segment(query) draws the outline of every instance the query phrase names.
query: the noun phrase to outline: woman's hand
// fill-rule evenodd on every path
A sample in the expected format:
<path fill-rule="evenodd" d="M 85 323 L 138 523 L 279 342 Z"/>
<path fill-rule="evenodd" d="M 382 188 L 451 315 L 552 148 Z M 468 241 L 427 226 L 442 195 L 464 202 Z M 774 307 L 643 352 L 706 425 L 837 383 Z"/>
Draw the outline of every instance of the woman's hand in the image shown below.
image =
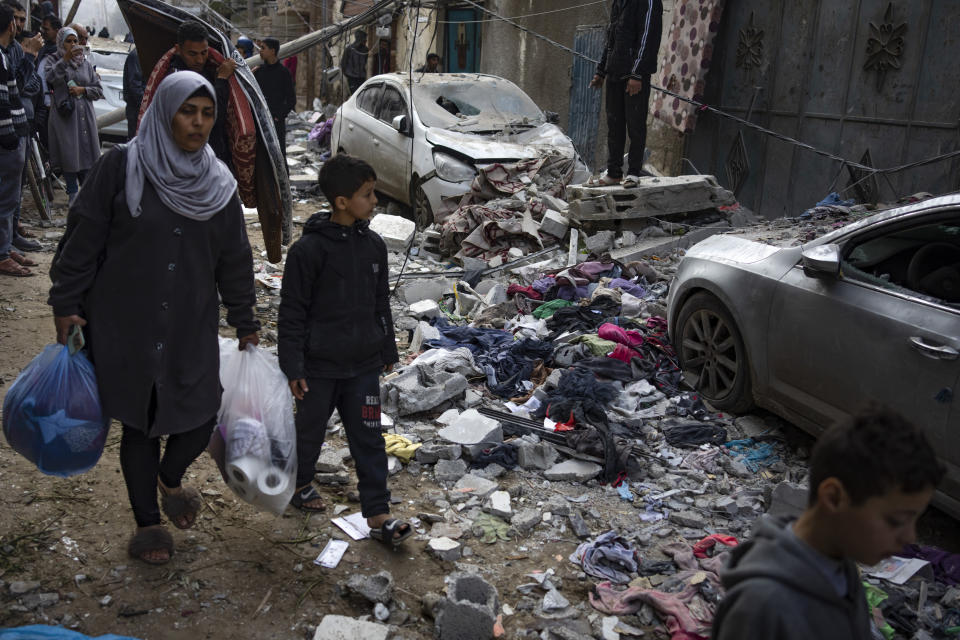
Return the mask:
<path fill-rule="evenodd" d="M 247 344 L 251 344 L 255 346 L 259 345 L 259 336 L 257 332 L 239 338 L 238 345 L 239 350 L 243 351 L 247 345 Z"/>
<path fill-rule="evenodd" d="M 77 325 L 82 327 L 87 324 L 86 320 L 78 315 L 72 315 L 68 316 L 54 316 L 57 338 L 57 342 L 65 345 L 67 342 L 67 338 L 70 330 L 73 325 Z"/>
<path fill-rule="evenodd" d="M 79 97 L 84 96 L 87 88 L 80 86 L 69 87 L 69 92 L 71 96 Z"/>

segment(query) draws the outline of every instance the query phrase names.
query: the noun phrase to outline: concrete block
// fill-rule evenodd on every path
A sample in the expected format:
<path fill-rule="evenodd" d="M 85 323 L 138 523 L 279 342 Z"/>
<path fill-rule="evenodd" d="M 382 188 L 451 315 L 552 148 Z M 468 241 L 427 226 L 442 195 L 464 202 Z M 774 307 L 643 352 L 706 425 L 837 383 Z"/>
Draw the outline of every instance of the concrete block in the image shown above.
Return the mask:
<path fill-rule="evenodd" d="M 474 409 L 468 409 L 462 413 L 448 426 L 438 431 L 438 436 L 445 441 L 462 446 L 472 458 L 484 449 L 503 442 L 503 434 L 499 422 L 491 418 L 484 416 Z"/>
<path fill-rule="evenodd" d="M 769 431 L 770 429 L 762 418 L 752 415 L 748 415 L 737 418 L 733 424 L 742 431 L 744 438 L 751 438 L 762 435 Z"/>
<path fill-rule="evenodd" d="M 436 372 L 427 367 L 414 366 L 407 369 L 395 377 L 384 381 L 381 388 L 381 396 L 384 410 L 401 416 L 405 416 L 429 410 L 449 400 L 456 398 L 464 393 L 468 386 L 467 378 L 459 373 Z"/>
<path fill-rule="evenodd" d="M 345 453 L 349 455 L 348 450 L 329 447 L 323 449 L 315 467 L 315 471 L 322 473 L 339 473 L 347 471 L 344 465 Z"/>
<path fill-rule="evenodd" d="M 420 321 L 415 330 L 409 347 L 411 352 L 417 353 L 423 350 L 425 341 L 439 339 L 441 335 L 440 331 L 425 321 Z"/>
<path fill-rule="evenodd" d="M 798 517 L 805 509 L 807 504 L 808 494 L 808 489 L 802 485 L 786 482 L 782 482 L 777 485 L 773 489 L 770 507 L 766 513 L 776 517 Z"/>
<path fill-rule="evenodd" d="M 524 469 L 531 470 L 530 469 L 543 470 L 549 469 L 555 462 L 558 454 L 555 448 L 548 443 L 544 442 L 534 443 L 521 439 L 516 441 L 519 466 Z"/>
<path fill-rule="evenodd" d="M 568 516 L 571 512 L 570 504 L 564 497 L 555 495 L 546 500 L 543 505 L 543 510 L 554 515 L 563 516 Z"/>
<path fill-rule="evenodd" d="M 695 529 L 701 529 L 707 523 L 702 515 L 692 511 L 683 511 L 679 512 L 672 512 L 669 516 L 669 521 L 680 526 Z"/>
<path fill-rule="evenodd" d="M 350 483 L 350 474 L 346 471 L 340 471 L 342 472 L 330 473 L 316 473 L 314 477 L 316 482 L 323 485 L 344 484 Z"/>
<path fill-rule="evenodd" d="M 477 496 L 481 499 L 485 498 L 495 491 L 497 491 L 499 487 L 498 483 L 472 474 L 466 474 L 454 486 L 455 491 L 467 493 L 468 489 L 470 495 Z"/>
<path fill-rule="evenodd" d="M 403 463 L 396 457 L 392 455 L 387 455 L 388 467 L 388 475 L 391 476 L 396 474 L 403 470 Z"/>
<path fill-rule="evenodd" d="M 455 284 L 454 280 L 443 278 L 416 278 L 403 283 L 400 288 L 400 293 L 404 301 L 408 304 L 427 299 L 432 300 L 440 300 L 445 293 L 452 292 Z"/>
<path fill-rule="evenodd" d="M 437 604 L 436 629 L 438 640 L 488 640 L 493 637 L 494 627 L 499 607 L 496 589 L 477 574 L 454 574 L 448 577 L 448 597 Z"/>
<path fill-rule="evenodd" d="M 436 422 L 444 426 L 448 426 L 454 422 L 460 415 L 460 411 L 456 409 L 449 409 L 444 412 L 437 418 L 436 417 Z"/>
<path fill-rule="evenodd" d="M 486 261 L 471 257 L 463 257 L 462 261 L 464 269 L 464 271 L 468 273 L 476 271 L 482 271 L 487 269 L 488 265 Z"/>
<path fill-rule="evenodd" d="M 601 254 L 609 251 L 614 247 L 615 232 L 610 230 L 602 230 L 586 238 L 585 243 L 587 250 L 592 253 Z"/>
<path fill-rule="evenodd" d="M 407 311 L 409 315 L 422 320 L 424 319 L 435 318 L 440 315 L 440 311 L 439 306 L 436 301 L 430 300 L 421 300 L 410 305 Z"/>
<path fill-rule="evenodd" d="M 371 603 L 389 603 L 393 596 L 394 578 L 389 572 L 384 570 L 372 575 L 353 574 L 347 581 L 345 586 L 348 592 L 360 595 Z"/>
<path fill-rule="evenodd" d="M 544 215 L 540 225 L 540 229 L 541 233 L 546 233 L 556 238 L 561 239 L 565 237 L 570 224 L 569 220 L 558 212 L 553 210 L 548 210 Z"/>
<path fill-rule="evenodd" d="M 535 509 L 524 509 L 515 513 L 510 520 L 512 526 L 521 534 L 527 534 L 541 521 L 541 513 Z"/>
<path fill-rule="evenodd" d="M 579 514 L 571 513 L 568 517 L 572 529 L 575 535 L 582 540 L 591 537 L 591 532 L 583 519 Z"/>
<path fill-rule="evenodd" d="M 10 595 L 15 596 L 21 596 L 39 589 L 41 585 L 40 582 L 34 581 L 13 581 L 9 583 L 8 588 Z"/>
<path fill-rule="evenodd" d="M 417 449 L 415 454 L 416 460 L 422 464 L 435 464 L 439 461 L 450 461 L 459 459 L 462 451 L 460 445 L 450 444 L 445 444 L 427 443 Z"/>
<path fill-rule="evenodd" d="M 467 463 L 460 459 L 452 460 L 441 459 L 436 462 L 434 469 L 434 477 L 437 482 L 444 484 L 451 484 L 460 480 L 467 473 Z"/>
<path fill-rule="evenodd" d="M 381 624 L 359 620 L 345 616 L 333 615 L 326 615 L 318 626 L 312 640 L 355 640 L 359 638 L 366 640 L 386 640 L 389 636 L 389 627 Z"/>
<path fill-rule="evenodd" d="M 553 466 L 544 472 L 544 477 L 552 481 L 570 481 L 585 482 L 596 477 L 603 470 L 598 464 L 584 461 L 571 459 Z"/>
<path fill-rule="evenodd" d="M 416 226 L 413 221 L 403 217 L 384 214 L 380 214 L 373 217 L 370 222 L 370 229 L 382 237 L 389 251 L 404 252 L 410 244 L 416 231 Z"/>
<path fill-rule="evenodd" d="M 482 508 L 486 512 L 510 522 L 513 515 L 511 503 L 510 494 L 505 491 L 500 490 L 492 492 Z"/>
<path fill-rule="evenodd" d="M 442 537 L 438 538 L 432 538 L 428 543 L 427 547 L 429 552 L 436 557 L 441 560 L 449 562 L 455 562 L 461 558 L 462 554 L 462 546 L 459 542 L 447 537 Z"/>

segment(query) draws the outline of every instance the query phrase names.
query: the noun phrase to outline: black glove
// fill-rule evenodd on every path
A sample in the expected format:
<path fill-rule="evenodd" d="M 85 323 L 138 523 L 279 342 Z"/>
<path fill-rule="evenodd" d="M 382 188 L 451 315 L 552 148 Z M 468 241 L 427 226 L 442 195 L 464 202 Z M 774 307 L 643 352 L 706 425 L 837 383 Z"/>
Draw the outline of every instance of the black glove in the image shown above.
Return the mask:
<path fill-rule="evenodd" d="M 18 149 L 20 138 L 14 134 L 10 134 L 8 135 L 0 136 L 0 147 L 6 150 L 11 151 Z"/>

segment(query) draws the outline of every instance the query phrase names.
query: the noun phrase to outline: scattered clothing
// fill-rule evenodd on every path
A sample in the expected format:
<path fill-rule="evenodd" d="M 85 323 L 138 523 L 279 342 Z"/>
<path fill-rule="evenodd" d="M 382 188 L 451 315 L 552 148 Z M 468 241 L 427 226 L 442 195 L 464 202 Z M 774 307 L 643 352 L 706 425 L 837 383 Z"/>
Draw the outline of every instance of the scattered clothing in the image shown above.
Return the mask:
<path fill-rule="evenodd" d="M 628 583 L 631 579 L 630 574 L 637 572 L 639 556 L 637 552 L 626 539 L 619 537 L 615 531 L 609 531 L 591 542 L 583 542 L 569 557 L 570 561 L 582 567 L 583 571 L 589 575 L 619 584 Z"/>
<path fill-rule="evenodd" d="M 727 430 L 717 425 L 698 422 L 687 422 L 664 430 L 664 434 L 668 443 L 673 446 L 698 446 L 704 444 L 723 445 L 727 440 Z"/>
<path fill-rule="evenodd" d="M 751 471 L 755 473 L 762 468 L 766 468 L 781 460 L 774 450 L 772 445 L 768 443 L 757 443 L 751 438 L 731 441 L 724 443 L 725 447 L 730 450 L 735 459 L 741 462 Z"/>
<path fill-rule="evenodd" d="M 561 299 L 556 299 L 544 303 L 537 307 L 532 313 L 533 316 L 538 319 L 548 319 L 552 317 L 557 310 L 574 305 L 573 303 L 567 300 Z M 535 287 L 530 288 L 539 294 L 537 299 L 542 299 L 542 295 Z"/>
<path fill-rule="evenodd" d="M 501 443 L 490 449 L 484 450 L 472 460 L 471 469 L 481 469 L 491 464 L 496 464 L 503 468 L 508 470 L 516 468 L 518 461 L 517 447 L 511 443 Z"/>
<path fill-rule="evenodd" d="M 542 294 L 531 287 L 525 287 L 514 283 L 509 285 L 507 292 L 507 295 L 511 297 L 515 295 L 522 295 L 535 300 L 542 300 Z"/>
<path fill-rule="evenodd" d="M 705 558 L 711 555 L 707 552 L 711 550 L 719 543 L 731 547 L 738 546 L 738 540 L 732 536 L 720 534 L 712 534 L 698 541 L 693 547 L 693 553 L 696 558 Z"/>
<path fill-rule="evenodd" d="M 931 562 L 936 580 L 952 586 L 960 583 L 960 554 L 953 554 L 933 546 L 922 546 L 914 544 L 906 546 L 900 556 L 910 558 L 919 558 Z"/>
<path fill-rule="evenodd" d="M 417 449 L 421 447 L 423 443 L 415 443 L 405 437 L 398 434 L 383 433 L 383 437 L 385 442 L 385 450 L 388 455 L 392 455 L 399 459 L 404 463 L 409 463 L 415 454 Z"/>

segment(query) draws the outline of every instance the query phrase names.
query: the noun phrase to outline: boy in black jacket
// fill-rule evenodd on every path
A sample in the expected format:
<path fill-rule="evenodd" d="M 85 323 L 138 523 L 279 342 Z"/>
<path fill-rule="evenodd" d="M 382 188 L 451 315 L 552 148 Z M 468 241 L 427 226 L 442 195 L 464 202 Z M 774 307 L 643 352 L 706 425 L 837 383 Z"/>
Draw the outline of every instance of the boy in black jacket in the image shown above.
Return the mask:
<path fill-rule="evenodd" d="M 319 173 L 319 186 L 333 207 L 333 214 L 317 213 L 308 220 L 301 238 L 288 250 L 279 311 L 279 361 L 297 401 L 297 489 L 290 503 L 303 511 L 321 511 L 325 508 L 321 496 L 311 484 L 325 435 L 327 422 L 336 407 L 343 422 L 351 454 L 355 461 L 362 512 L 371 528 L 371 536 L 394 546 L 412 534 L 410 525 L 390 517 L 385 443 L 381 434 L 379 373 L 389 371 L 398 360 L 390 308 L 386 245 L 369 227 L 369 219 L 377 202 L 374 192 L 376 173 L 365 161 L 341 153 L 327 162 Z"/>

